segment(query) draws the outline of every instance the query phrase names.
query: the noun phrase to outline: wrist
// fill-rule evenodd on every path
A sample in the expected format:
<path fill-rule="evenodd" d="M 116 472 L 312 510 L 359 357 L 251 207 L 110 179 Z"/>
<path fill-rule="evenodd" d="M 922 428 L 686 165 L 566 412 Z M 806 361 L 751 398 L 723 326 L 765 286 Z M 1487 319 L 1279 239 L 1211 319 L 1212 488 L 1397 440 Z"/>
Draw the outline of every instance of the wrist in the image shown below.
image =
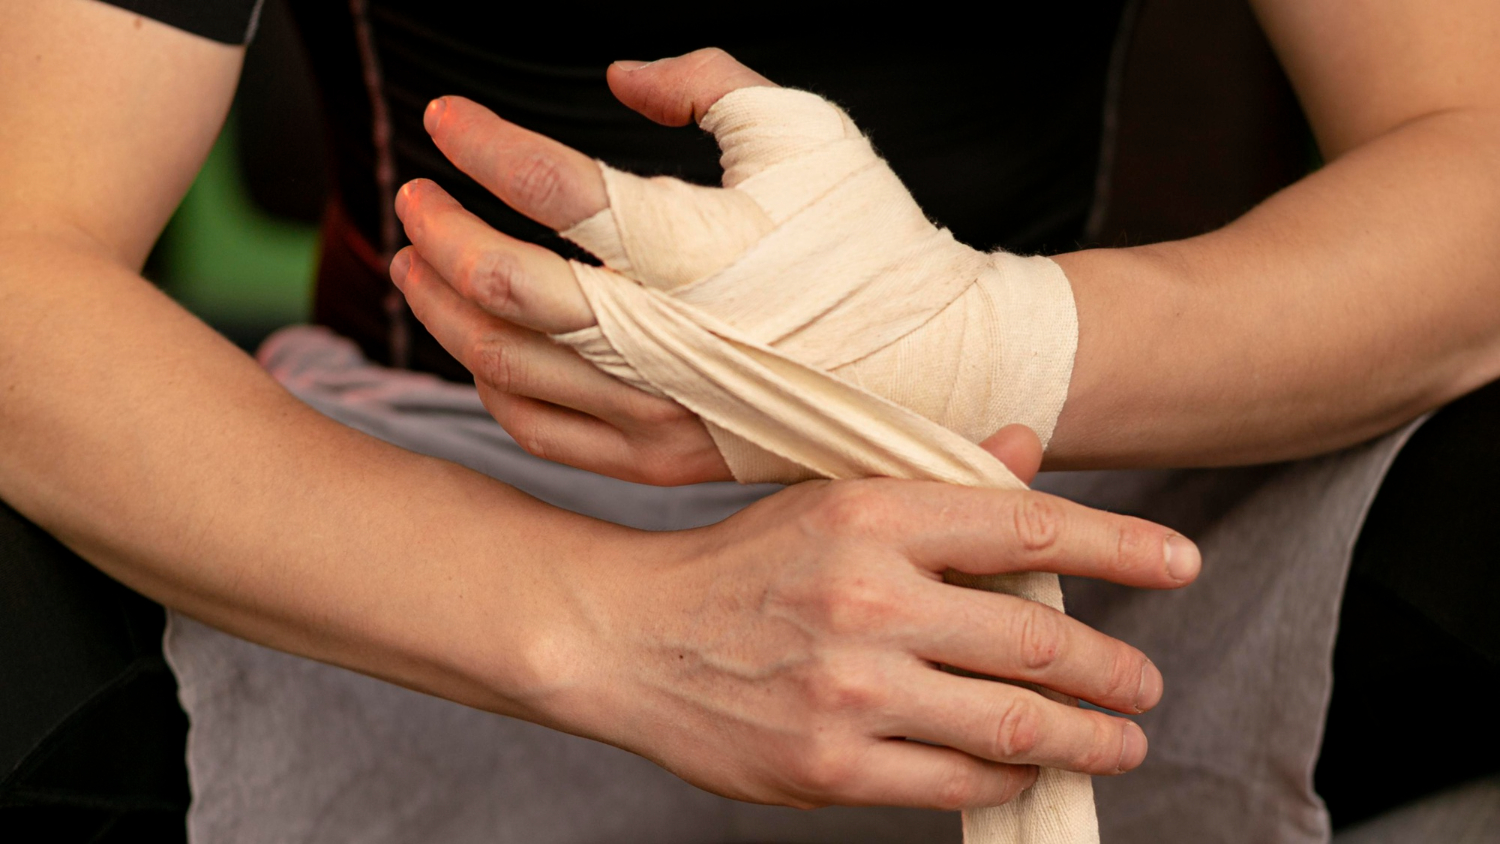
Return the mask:
<path fill-rule="evenodd" d="M 537 535 L 567 538 L 551 545 L 540 559 L 517 577 L 496 584 L 488 607 L 474 605 L 478 619 L 468 640 L 474 644 L 453 667 L 457 673 L 470 676 L 486 691 L 483 708 L 574 734 L 622 745 L 628 736 L 631 704 L 642 696 L 631 692 L 630 674 L 640 657 L 631 655 L 631 646 L 650 622 L 646 614 L 659 612 L 661 593 L 655 573 L 679 553 L 680 535 L 634 530 L 561 512 L 570 525 L 539 530 Z M 505 607 L 513 614 L 501 620 L 494 607 Z"/>
<path fill-rule="evenodd" d="M 1203 358 L 1203 349 L 1190 349 L 1191 326 L 1186 315 L 1197 312 L 1178 243 L 1168 243 L 1126 248 L 1093 249 L 1053 256 L 1070 280 L 1077 310 L 1078 340 L 1071 381 L 1043 466 L 1045 470 L 1103 469 L 1172 464 L 1171 450 L 1185 443 L 1168 435 L 1168 423 L 1180 414 L 1181 397 L 1173 392 Z"/>

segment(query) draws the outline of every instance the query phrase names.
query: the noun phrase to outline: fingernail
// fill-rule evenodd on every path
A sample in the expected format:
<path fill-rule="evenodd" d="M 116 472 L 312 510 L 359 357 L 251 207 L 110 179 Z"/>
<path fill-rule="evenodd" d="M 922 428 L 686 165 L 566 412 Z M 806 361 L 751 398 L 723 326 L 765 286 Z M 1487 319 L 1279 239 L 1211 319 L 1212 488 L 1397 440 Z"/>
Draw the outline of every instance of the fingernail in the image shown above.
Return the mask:
<path fill-rule="evenodd" d="M 440 97 L 431 101 L 427 107 L 424 114 L 424 126 L 429 132 L 433 131 L 440 120 L 446 108 L 446 97 Z"/>
<path fill-rule="evenodd" d="M 1159 670 L 1150 660 L 1146 660 L 1143 664 L 1137 693 L 1134 704 L 1137 713 L 1145 711 L 1153 707 L 1160 701 L 1164 688 L 1163 678 Z"/>
<path fill-rule="evenodd" d="M 411 261 L 409 253 L 404 249 L 396 254 L 392 260 L 390 267 L 390 275 L 393 281 L 398 284 L 403 282 L 409 270 Z"/>
<path fill-rule="evenodd" d="M 653 63 L 647 62 L 631 60 L 621 60 L 614 62 L 614 65 L 628 72 L 633 71 Z"/>
<path fill-rule="evenodd" d="M 1180 535 L 1172 534 L 1167 537 L 1164 543 L 1164 552 L 1167 570 L 1170 577 L 1181 584 L 1196 578 L 1201 566 L 1201 556 L 1195 544 Z"/>
<path fill-rule="evenodd" d="M 1147 753 L 1148 743 L 1143 731 L 1138 725 L 1128 720 L 1123 730 L 1122 745 L 1117 772 L 1122 773 L 1138 767 L 1144 760 Z"/>

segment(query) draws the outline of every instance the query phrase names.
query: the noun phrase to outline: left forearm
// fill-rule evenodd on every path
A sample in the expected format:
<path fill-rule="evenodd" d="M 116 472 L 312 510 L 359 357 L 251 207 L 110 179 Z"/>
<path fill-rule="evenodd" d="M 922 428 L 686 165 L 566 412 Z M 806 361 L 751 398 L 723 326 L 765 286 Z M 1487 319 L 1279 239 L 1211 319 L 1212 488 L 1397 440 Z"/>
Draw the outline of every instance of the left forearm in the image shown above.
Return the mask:
<path fill-rule="evenodd" d="M 1095 250 L 1057 256 L 1074 286 L 1080 321 L 1079 347 L 1069 398 L 1051 445 L 1048 468 L 1252 463 L 1310 455 L 1348 445 L 1384 432 L 1500 375 L 1500 223 L 1500 110 L 1467 109 L 1438 112 L 1404 123 L 1346 153 L 1219 231 L 1187 240 L 1127 249 Z"/>

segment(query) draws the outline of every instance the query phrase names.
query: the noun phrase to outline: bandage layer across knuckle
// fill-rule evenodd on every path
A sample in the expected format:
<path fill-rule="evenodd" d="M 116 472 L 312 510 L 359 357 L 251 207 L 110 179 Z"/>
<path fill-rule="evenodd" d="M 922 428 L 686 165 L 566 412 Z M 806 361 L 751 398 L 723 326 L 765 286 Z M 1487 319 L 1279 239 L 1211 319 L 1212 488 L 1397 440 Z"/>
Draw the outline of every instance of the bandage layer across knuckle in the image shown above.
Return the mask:
<path fill-rule="evenodd" d="M 736 478 L 745 482 L 884 476 L 1017 489 L 1025 486 L 977 443 L 1008 423 L 1028 424 L 1046 444 L 1066 396 L 1077 339 L 1077 319 L 1069 282 L 1050 260 L 974 251 L 928 220 L 900 181 L 844 112 L 813 94 L 788 89 L 746 88 L 727 94 L 704 115 L 701 126 L 715 135 L 723 152 L 724 188 L 702 187 L 667 178 L 642 178 L 601 165 L 610 206 L 562 234 L 600 258 L 602 267 L 573 262 L 574 274 L 598 322 L 595 327 L 555 336 L 604 371 L 647 392 L 674 399 L 703 418 Z M 977 844 L 1088 844 L 1098 840 L 1089 779 L 1082 775 L 1046 769 L 1033 787 L 1005 806 L 964 813 L 965 840 Z M 962 576 L 950 573 L 952 583 L 1015 594 L 1061 610 L 1062 596 L 1055 575 Z"/>
<path fill-rule="evenodd" d="M 1009 423 L 1026 424 L 1047 443 L 1066 394 L 1077 330 L 1071 290 L 1060 269 L 1048 260 L 974 251 L 928 221 L 903 185 L 843 112 L 814 94 L 786 89 L 750 88 L 729 93 L 706 114 L 702 123 L 722 144 L 726 189 L 707 188 L 667 178 L 647 179 L 603 167 L 610 206 L 564 234 L 600 258 L 608 269 L 731 327 L 737 335 L 900 405 L 974 443 Z M 735 477 L 747 482 L 800 480 L 814 475 L 708 419 Z M 609 295 L 617 285 L 584 268 L 586 296 Z M 599 338 L 564 337 L 589 357 Z M 621 375 L 617 360 L 606 369 Z"/>

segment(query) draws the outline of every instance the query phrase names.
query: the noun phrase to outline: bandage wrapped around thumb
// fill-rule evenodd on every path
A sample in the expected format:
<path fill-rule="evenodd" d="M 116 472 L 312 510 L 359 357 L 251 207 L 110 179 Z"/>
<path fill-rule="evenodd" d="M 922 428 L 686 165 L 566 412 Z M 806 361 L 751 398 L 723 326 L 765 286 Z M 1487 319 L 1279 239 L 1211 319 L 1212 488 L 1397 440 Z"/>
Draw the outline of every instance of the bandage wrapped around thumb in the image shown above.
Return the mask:
<path fill-rule="evenodd" d="M 717 138 L 723 154 L 724 188 L 694 186 L 672 178 L 642 178 L 601 165 L 610 206 L 561 234 L 601 259 L 603 268 L 573 262 L 575 276 L 598 321 L 596 327 L 554 336 L 603 370 L 648 392 L 672 398 L 701 416 L 736 478 L 743 482 L 884 476 L 1008 488 L 1025 486 L 977 443 L 1007 424 L 1022 423 L 1048 442 L 1067 394 L 1077 340 L 1076 312 L 1068 279 L 1051 260 L 972 250 L 929 221 L 893 172 L 843 111 L 815 94 L 757 86 L 728 93 L 706 112 L 700 124 Z M 976 844 L 1087 844 L 1098 840 L 1089 779 L 1081 775 L 1047 769 L 1032 788 L 1007 806 L 965 813 L 965 840 Z M 950 577 L 954 582 L 1016 594 L 1062 609 L 1056 576 L 1029 574 L 990 578 Z"/>

